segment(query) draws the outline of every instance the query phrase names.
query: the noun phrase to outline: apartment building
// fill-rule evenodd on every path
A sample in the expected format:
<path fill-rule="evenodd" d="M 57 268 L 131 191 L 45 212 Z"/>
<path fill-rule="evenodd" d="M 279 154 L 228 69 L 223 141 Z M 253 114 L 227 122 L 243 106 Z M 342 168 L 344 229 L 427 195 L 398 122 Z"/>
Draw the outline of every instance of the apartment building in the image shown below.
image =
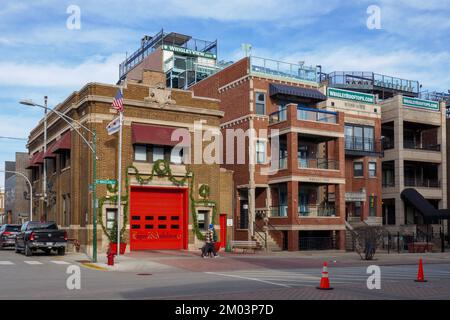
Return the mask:
<path fill-rule="evenodd" d="M 384 144 L 383 173 L 383 212 L 384 224 L 394 230 L 398 230 L 398 226 L 413 232 L 427 224 L 431 224 L 438 231 L 441 225 L 437 209 L 447 209 L 447 163 L 446 116 L 445 103 L 397 95 L 380 103 L 383 111 L 382 116 L 382 129 L 385 140 Z M 421 210 L 422 206 L 425 201 L 433 206 L 428 210 Z"/>
<path fill-rule="evenodd" d="M 220 109 L 225 112 L 221 125 L 223 136 L 227 137 L 226 130 L 247 132 L 254 129 L 256 133 L 255 139 L 245 139 L 245 163 L 237 163 L 236 154 L 233 164 L 226 163 L 222 166 L 234 172 L 234 188 L 236 203 L 234 215 L 236 239 L 254 239 L 267 243 L 271 249 L 299 250 L 316 249 L 343 249 L 345 245 L 345 142 L 345 114 L 338 109 L 328 109 L 327 96 L 319 86 L 317 68 L 251 56 L 238 61 L 190 87 L 195 94 L 220 99 Z M 275 138 L 279 146 L 274 148 Z"/>
<path fill-rule="evenodd" d="M 215 227 L 219 241 L 224 242 L 231 230 L 227 225 L 227 215 L 233 211 L 232 191 L 228 189 L 232 184 L 232 174 L 216 165 L 199 164 L 185 160 L 193 153 L 173 150 L 178 141 L 172 141 L 172 133 L 178 129 L 184 129 L 188 137 L 193 136 L 195 121 L 204 119 L 202 132 L 208 130 L 219 131 L 220 120 L 223 115 L 217 100 L 195 96 L 191 91 L 165 88 L 166 75 L 162 72 L 144 70 L 140 80 L 125 79 L 122 83 L 124 102 L 124 114 L 122 160 L 122 194 L 123 216 L 117 217 L 117 184 L 97 181 L 97 198 L 93 200 L 93 164 L 91 152 L 78 133 L 54 113 L 48 113 L 47 152 L 43 152 L 43 120 L 30 132 L 28 144 L 30 158 L 28 163 L 36 193 L 42 194 L 43 165 L 47 165 L 47 198 L 45 203 L 42 198 L 35 201 L 34 218 L 39 219 L 47 212 L 46 220 L 55 220 L 61 228 L 69 231 L 69 238 L 77 238 L 88 255 L 92 253 L 93 229 L 92 202 L 97 202 L 98 230 L 98 250 L 105 252 L 109 243 L 108 236 L 113 231 L 118 219 L 122 221 L 124 236 L 129 250 L 188 249 L 197 249 L 203 245 L 202 236 L 211 222 Z M 118 116 L 111 104 L 119 88 L 115 85 L 96 83 L 89 83 L 56 106 L 56 109 L 81 123 L 97 135 L 97 155 L 96 178 L 105 181 L 116 180 L 118 175 L 118 134 L 109 135 L 106 128 Z M 189 150 L 193 147 L 194 139 L 184 145 Z M 92 134 L 84 132 L 85 139 L 92 140 Z"/>
<path fill-rule="evenodd" d="M 370 225 L 382 225 L 382 208 L 381 185 L 382 178 L 381 161 L 383 154 L 381 140 L 381 107 L 377 102 L 376 95 L 329 87 L 326 88 L 328 99 L 321 104 L 328 110 L 336 112 L 340 111 L 344 113 L 345 130 L 345 174 L 346 178 L 345 187 L 345 218 L 351 225 L 358 226 L 364 223 Z"/>
<path fill-rule="evenodd" d="M 430 229 L 440 230 L 445 215 L 442 210 L 447 208 L 447 160 L 445 110 L 445 104 L 442 100 L 442 95 L 423 95 L 420 90 L 422 86 L 418 81 L 403 79 L 371 72 L 345 71 L 330 73 L 327 77 L 327 81 L 331 87 L 376 95 L 381 113 L 381 130 L 383 150 L 382 167 L 382 211 L 383 225 L 389 230 L 393 232 L 401 231 L 427 234 Z"/>

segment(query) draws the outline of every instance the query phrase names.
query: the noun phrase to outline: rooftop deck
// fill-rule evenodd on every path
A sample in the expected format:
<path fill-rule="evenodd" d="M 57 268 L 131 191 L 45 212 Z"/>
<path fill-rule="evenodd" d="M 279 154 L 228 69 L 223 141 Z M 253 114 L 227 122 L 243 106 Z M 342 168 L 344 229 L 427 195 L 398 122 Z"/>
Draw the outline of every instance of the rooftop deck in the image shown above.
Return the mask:
<path fill-rule="evenodd" d="M 395 91 L 407 94 L 408 95 L 418 96 L 419 94 L 420 85 L 418 81 L 403 79 L 371 72 L 351 71 L 340 71 L 336 72 L 333 72 L 327 75 L 327 79 L 329 83 L 329 86 L 333 87 L 353 89 L 361 90 L 369 92 L 386 90 L 389 91 Z"/>
<path fill-rule="evenodd" d="M 301 81 L 318 82 L 317 68 L 312 66 L 306 66 L 302 64 L 296 64 L 270 59 L 253 56 L 250 56 L 250 62 L 251 68 L 250 73 L 255 74 L 265 75 L 272 76 L 289 80 L 294 81 Z"/>
<path fill-rule="evenodd" d="M 142 61 L 159 47 L 165 45 L 169 45 L 205 53 L 209 53 L 215 56 L 217 55 L 217 40 L 213 41 L 210 41 L 193 38 L 191 36 L 172 32 L 167 33 L 162 30 L 153 36 L 145 36 L 141 42 L 141 47 L 124 60 L 119 67 L 119 76 L 121 80 L 125 77 L 127 73 Z"/>

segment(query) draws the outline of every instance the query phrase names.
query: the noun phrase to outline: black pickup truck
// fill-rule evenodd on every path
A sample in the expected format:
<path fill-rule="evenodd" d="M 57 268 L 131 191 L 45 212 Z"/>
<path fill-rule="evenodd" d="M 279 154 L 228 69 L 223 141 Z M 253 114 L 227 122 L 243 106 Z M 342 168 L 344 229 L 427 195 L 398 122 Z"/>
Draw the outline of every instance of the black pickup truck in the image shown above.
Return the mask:
<path fill-rule="evenodd" d="M 67 243 L 67 233 L 63 230 L 58 230 L 57 224 L 54 222 L 46 222 L 30 221 L 23 224 L 20 231 L 16 236 L 15 245 L 15 249 L 16 253 L 23 252 L 26 256 L 30 256 L 38 250 L 42 250 L 49 255 L 53 249 L 60 255 L 64 255 Z"/>

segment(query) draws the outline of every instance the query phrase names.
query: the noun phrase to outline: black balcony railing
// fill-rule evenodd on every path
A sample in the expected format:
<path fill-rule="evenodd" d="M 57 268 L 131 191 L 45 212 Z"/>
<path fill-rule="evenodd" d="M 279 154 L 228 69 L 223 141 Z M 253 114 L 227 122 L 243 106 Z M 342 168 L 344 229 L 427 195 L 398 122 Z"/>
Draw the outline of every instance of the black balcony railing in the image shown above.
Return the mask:
<path fill-rule="evenodd" d="M 439 144 L 429 144 L 425 145 L 409 140 L 404 140 L 403 144 L 405 149 L 415 149 L 419 150 L 436 151 L 441 151 L 441 145 Z"/>
<path fill-rule="evenodd" d="M 345 138 L 345 150 L 360 153 L 380 153 L 382 152 L 381 147 L 381 140 L 377 140 L 373 139 L 346 135 Z"/>
<path fill-rule="evenodd" d="M 298 157 L 298 162 L 299 168 L 317 169 L 332 170 L 339 170 L 339 163 L 337 160 L 320 158 L 306 158 Z"/>
<path fill-rule="evenodd" d="M 406 177 L 405 176 L 404 181 L 405 186 L 410 187 L 429 188 L 439 188 L 441 187 L 441 183 L 439 180 L 435 179 L 425 179 L 410 177 Z"/>

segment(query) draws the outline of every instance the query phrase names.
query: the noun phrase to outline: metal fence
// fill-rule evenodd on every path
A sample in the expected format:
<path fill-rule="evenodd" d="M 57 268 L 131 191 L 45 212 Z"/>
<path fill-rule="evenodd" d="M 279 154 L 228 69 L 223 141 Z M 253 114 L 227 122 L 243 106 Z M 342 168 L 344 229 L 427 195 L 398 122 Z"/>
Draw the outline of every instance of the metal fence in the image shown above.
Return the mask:
<path fill-rule="evenodd" d="M 299 250 L 333 250 L 337 249 L 337 247 L 336 243 L 333 239 L 332 237 L 300 237 L 299 240 Z"/>

